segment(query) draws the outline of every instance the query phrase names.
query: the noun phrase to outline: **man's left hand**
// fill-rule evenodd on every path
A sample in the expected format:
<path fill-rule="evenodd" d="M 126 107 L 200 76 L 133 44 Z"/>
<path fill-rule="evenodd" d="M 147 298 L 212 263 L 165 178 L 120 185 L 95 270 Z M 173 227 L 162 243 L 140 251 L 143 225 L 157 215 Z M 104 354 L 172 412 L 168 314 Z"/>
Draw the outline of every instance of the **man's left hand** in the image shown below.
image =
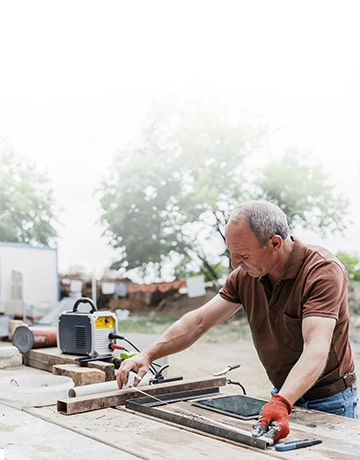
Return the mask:
<path fill-rule="evenodd" d="M 275 443 L 289 434 L 290 430 L 288 421 L 292 408 L 291 404 L 283 395 L 275 394 L 270 401 L 263 406 L 260 413 L 258 422 L 253 426 L 254 430 L 252 433 L 254 437 L 258 437 L 263 435 L 267 435 L 272 438 L 272 436 Z"/>

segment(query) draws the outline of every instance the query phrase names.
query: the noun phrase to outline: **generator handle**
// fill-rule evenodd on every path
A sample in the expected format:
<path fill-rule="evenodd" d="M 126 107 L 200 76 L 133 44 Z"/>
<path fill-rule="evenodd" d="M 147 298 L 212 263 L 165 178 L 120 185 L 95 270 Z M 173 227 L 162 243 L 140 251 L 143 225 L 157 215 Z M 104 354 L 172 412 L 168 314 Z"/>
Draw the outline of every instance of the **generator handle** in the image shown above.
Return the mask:
<path fill-rule="evenodd" d="M 76 312 L 77 310 L 78 305 L 81 303 L 88 303 L 92 306 L 91 307 L 90 313 L 93 313 L 98 310 L 97 309 L 95 304 L 92 299 L 84 297 L 85 298 L 81 298 L 76 301 L 73 307 L 73 312 Z"/>

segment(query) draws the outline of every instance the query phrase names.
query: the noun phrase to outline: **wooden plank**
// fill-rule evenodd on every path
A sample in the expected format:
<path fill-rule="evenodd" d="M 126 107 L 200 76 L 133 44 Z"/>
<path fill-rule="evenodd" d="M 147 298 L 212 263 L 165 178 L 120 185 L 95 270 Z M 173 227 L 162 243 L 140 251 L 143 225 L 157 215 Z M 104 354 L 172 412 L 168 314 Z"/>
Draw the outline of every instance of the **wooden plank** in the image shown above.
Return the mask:
<path fill-rule="evenodd" d="M 290 455 L 297 455 L 301 452 L 301 459 L 321 459 L 354 460 L 360 458 L 359 420 L 333 415 L 327 413 L 295 407 L 290 417 L 290 435 L 281 442 L 314 437 L 322 440 L 321 444 L 299 450 L 287 452 L 276 452 L 273 447 L 267 448 L 268 456 L 289 460 Z M 188 430 L 197 432 L 207 436 L 223 438 L 230 442 L 242 443 L 242 440 L 217 429 L 216 424 L 221 423 L 250 432 L 255 420 L 243 420 L 217 413 L 194 406 L 189 402 L 181 401 L 153 407 L 148 411 L 146 407 L 138 412 L 155 420 L 160 420 L 175 426 L 179 425 Z M 191 417 L 190 413 L 198 414 L 208 420 L 193 423 L 197 416 Z M 137 409 L 131 405 L 131 409 L 124 409 L 136 413 Z M 215 422 L 211 427 L 211 420 Z"/>
<path fill-rule="evenodd" d="M 77 364 L 80 368 L 80 364 L 76 360 L 76 358 L 80 358 L 84 356 L 66 354 L 62 353 L 58 348 L 54 347 L 33 349 L 28 353 L 23 355 L 23 364 L 38 369 L 53 372 L 53 365 L 70 364 Z M 115 366 L 113 363 L 102 361 L 89 361 L 91 362 L 81 364 L 81 367 L 86 367 L 99 369 L 105 373 L 105 381 L 115 380 Z"/>
<path fill-rule="evenodd" d="M 64 416 L 56 411 L 52 405 L 38 408 L 24 408 L 25 411 L 48 422 L 65 428 L 72 433 L 78 433 L 128 453 L 135 455 L 138 459 L 149 460 L 179 460 L 208 459 L 231 460 L 237 459 L 246 460 L 269 460 L 267 451 L 222 441 L 209 436 L 205 437 L 197 432 L 181 429 L 177 426 L 146 416 L 140 416 L 124 409 L 124 406 L 120 406 L 116 409 L 110 408 L 68 416 Z M 103 455 L 99 458 L 119 458 L 115 456 L 112 457 Z M 319 458 L 313 455 L 312 460 L 319 460 Z"/>
<path fill-rule="evenodd" d="M 54 410 L 54 406 L 45 406 L 38 408 L 25 408 L 19 412 L 13 424 L 21 424 L 21 415 L 24 411 L 49 422 L 65 428 L 71 432 L 76 432 L 135 455 L 139 458 L 153 460 L 156 455 L 156 460 L 177 460 L 206 458 L 211 459 L 232 460 L 236 459 L 263 460 L 277 459 L 286 460 L 292 459 L 311 460 L 356 460 L 360 459 L 359 448 L 360 438 L 358 433 L 349 443 L 347 433 L 353 433 L 357 426 L 359 434 L 359 420 L 355 420 L 308 410 L 300 409 L 302 425 L 290 421 L 291 434 L 287 440 L 302 439 L 306 437 L 318 437 L 323 440 L 322 444 L 287 452 L 277 452 L 274 447 L 268 447 L 265 451 L 230 441 L 225 441 L 193 429 L 184 427 L 146 415 L 140 415 L 121 406 L 66 417 Z M 244 421 L 227 417 L 227 423 L 242 427 L 250 431 L 253 421 Z M 321 435 L 313 432 L 313 426 L 321 432 L 321 424 L 326 422 L 326 417 L 328 421 L 328 428 Z M 331 427 L 335 427 L 335 433 L 331 434 Z M 214 414 L 217 421 L 220 414 Z"/>
<path fill-rule="evenodd" d="M 68 415 L 106 408 L 107 407 L 114 407 L 120 405 L 124 405 L 128 399 L 141 397 L 144 395 L 133 388 L 128 388 L 109 392 L 83 396 L 57 401 L 57 410 L 63 414 Z M 142 386 L 141 389 L 147 393 L 153 395 L 167 394 L 182 391 L 186 391 L 196 389 L 214 388 L 226 385 L 226 376 L 216 377 L 212 376 L 207 378 L 199 378 L 159 384 Z"/>
<path fill-rule="evenodd" d="M 75 359 L 81 356 L 63 354 L 56 348 L 52 347 L 50 348 L 32 349 L 28 353 L 23 355 L 23 364 L 32 367 L 50 372 L 52 372 L 53 365 L 61 364 L 65 364 L 67 363 L 72 364 L 76 363 Z"/>
<path fill-rule="evenodd" d="M 76 429 L 69 429 L 38 416 L 27 413 L 0 403 L 1 418 L 0 429 L 0 459 L 6 459 L 59 459 L 63 460 L 92 459 L 140 460 L 136 454 L 132 455 L 124 451 L 121 444 L 116 445 L 116 438 L 112 445 L 102 440 L 100 435 L 95 439 L 87 433 L 84 429 L 81 435 Z"/>
<path fill-rule="evenodd" d="M 63 375 L 69 377 L 73 380 L 75 387 L 80 386 L 97 383 L 105 382 L 105 373 L 100 370 L 95 368 L 81 367 L 75 364 L 62 364 L 58 365 L 53 365 L 53 374 L 58 375 Z"/>
<path fill-rule="evenodd" d="M 334 415 L 323 412 L 295 407 L 290 417 L 290 428 L 298 432 L 303 432 L 303 437 L 316 437 L 322 439 L 328 438 L 328 446 L 331 446 L 331 442 L 334 443 L 334 449 L 344 453 L 355 454 L 360 458 L 360 423 L 358 419 L 353 419 L 341 416 Z M 338 456 L 337 459 L 342 457 Z"/>
<path fill-rule="evenodd" d="M 93 361 L 86 363 L 87 368 L 92 368 L 100 370 L 105 373 L 105 381 L 111 381 L 116 379 L 115 373 L 116 371 L 115 366 L 113 363 L 101 361 Z"/>

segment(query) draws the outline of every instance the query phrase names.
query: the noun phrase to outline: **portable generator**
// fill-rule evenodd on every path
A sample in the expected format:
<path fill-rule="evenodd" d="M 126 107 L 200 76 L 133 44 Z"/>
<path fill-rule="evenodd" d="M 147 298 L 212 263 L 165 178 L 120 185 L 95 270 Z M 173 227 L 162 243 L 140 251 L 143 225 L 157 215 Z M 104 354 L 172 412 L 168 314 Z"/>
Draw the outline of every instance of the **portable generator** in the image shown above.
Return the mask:
<path fill-rule="evenodd" d="M 59 315 L 58 328 L 58 347 L 62 353 L 81 355 L 85 355 L 91 358 L 104 359 L 112 356 L 110 346 L 117 341 L 108 337 L 113 334 L 117 334 L 117 317 L 113 312 L 105 311 L 98 311 L 93 301 L 88 298 L 80 298 L 75 303 L 72 311 L 63 312 Z M 90 311 L 79 311 L 78 306 L 82 303 L 88 303 L 91 307 Z"/>

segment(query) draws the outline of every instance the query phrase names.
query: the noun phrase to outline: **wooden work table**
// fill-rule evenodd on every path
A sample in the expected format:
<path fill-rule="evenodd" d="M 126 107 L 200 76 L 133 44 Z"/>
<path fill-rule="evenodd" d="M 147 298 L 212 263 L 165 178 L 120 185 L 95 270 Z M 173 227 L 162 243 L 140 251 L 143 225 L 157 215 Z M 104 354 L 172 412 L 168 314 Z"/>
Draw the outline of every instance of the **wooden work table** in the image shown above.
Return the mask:
<path fill-rule="evenodd" d="M 71 459 L 92 458 L 128 460 L 136 459 L 186 460 L 205 458 L 211 459 L 232 460 L 236 458 L 258 460 L 274 458 L 285 459 L 325 459 L 348 460 L 360 458 L 360 421 L 297 408 L 292 414 L 290 420 L 291 434 L 287 440 L 302 439 L 308 437 L 316 437 L 322 439 L 322 444 L 302 449 L 285 452 L 276 452 L 273 446 L 264 450 L 223 440 L 155 418 L 129 410 L 123 405 L 68 415 L 58 412 L 56 405 L 26 408 L 21 411 L 0 403 L 0 447 L 5 449 L 5 460 L 28 459 Z M 231 423 L 251 430 L 252 421 L 240 421 L 232 418 Z M 187 405 L 193 410 L 190 401 L 173 404 Z M 215 414 L 217 420 L 223 416 Z"/>
<path fill-rule="evenodd" d="M 202 458 L 228 460 L 239 458 L 246 460 L 286 459 L 317 460 L 354 460 L 360 458 L 360 421 L 309 410 L 295 408 L 290 417 L 291 432 L 286 441 L 315 437 L 321 439 L 323 443 L 309 447 L 285 452 L 277 452 L 273 446 L 263 449 L 216 437 L 214 433 L 209 434 L 168 420 L 127 408 L 125 404 L 129 399 L 143 396 L 134 389 L 116 390 L 107 393 L 59 400 L 56 404 L 42 407 L 28 407 L 20 410 L 11 406 L 10 402 L 0 401 L 0 460 L 55 459 L 100 459 L 133 460 L 138 459 L 155 460 L 198 460 Z M 88 369 L 74 367 L 74 357 L 60 354 L 57 349 L 51 349 L 33 350 L 25 356 L 21 368 L 0 369 L 0 375 L 14 373 L 16 369 L 27 374 L 36 373 L 43 375 L 61 372 L 79 381 L 91 377 L 97 382 L 99 372 L 103 373 L 102 381 L 106 382 L 114 378 L 114 365 L 101 362 L 90 363 Z M 238 395 L 238 390 L 230 390 L 230 386 L 226 385 L 226 377 L 210 377 L 141 387 L 146 391 L 155 395 L 193 389 L 209 388 L 209 384 L 217 388 L 218 394 L 232 392 Z M 157 410 L 176 414 L 190 412 L 202 413 L 206 417 L 250 432 L 255 420 L 241 420 L 193 406 L 190 399 L 157 406 Z"/>
<path fill-rule="evenodd" d="M 300 438 L 318 436 L 324 443 L 311 447 L 281 453 L 270 447 L 265 451 L 250 447 L 236 445 L 196 433 L 127 411 L 122 408 L 110 408 L 68 416 L 64 416 L 56 411 L 56 405 L 38 408 L 30 408 L 20 411 L 1 404 L 0 409 L 1 422 L 0 427 L 0 436 L 1 444 L 5 443 L 6 460 L 25 459 L 56 459 L 60 458 L 65 459 L 98 458 L 105 459 L 109 458 L 124 459 L 152 459 L 175 460 L 207 458 L 211 459 L 232 460 L 236 458 L 258 460 L 274 458 L 285 459 L 332 459 L 341 460 L 358 459 L 360 455 L 359 422 L 352 420 L 343 422 L 340 417 L 329 417 L 325 421 L 323 417 L 305 410 L 301 417 L 308 420 L 309 427 L 305 428 L 300 420 L 291 423 L 292 435 Z M 322 424 L 315 427 L 318 422 Z"/>

